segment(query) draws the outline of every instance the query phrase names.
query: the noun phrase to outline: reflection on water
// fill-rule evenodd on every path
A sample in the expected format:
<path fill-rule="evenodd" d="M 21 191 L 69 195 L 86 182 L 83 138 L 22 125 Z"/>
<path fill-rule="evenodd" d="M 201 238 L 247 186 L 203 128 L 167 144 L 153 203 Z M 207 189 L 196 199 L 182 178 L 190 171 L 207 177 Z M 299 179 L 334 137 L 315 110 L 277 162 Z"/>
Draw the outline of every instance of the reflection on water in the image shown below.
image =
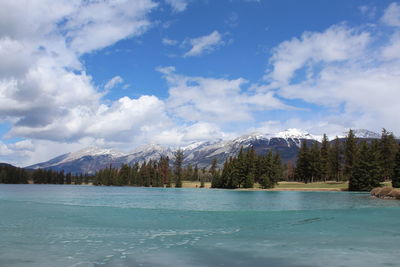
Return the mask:
<path fill-rule="evenodd" d="M 222 190 L 130 188 L 126 187 L 107 187 L 36 185 L 0 185 L 0 266 L 377 266 L 397 264 L 400 213 L 400 202 L 372 199 L 367 195 L 342 192 L 243 192 Z"/>

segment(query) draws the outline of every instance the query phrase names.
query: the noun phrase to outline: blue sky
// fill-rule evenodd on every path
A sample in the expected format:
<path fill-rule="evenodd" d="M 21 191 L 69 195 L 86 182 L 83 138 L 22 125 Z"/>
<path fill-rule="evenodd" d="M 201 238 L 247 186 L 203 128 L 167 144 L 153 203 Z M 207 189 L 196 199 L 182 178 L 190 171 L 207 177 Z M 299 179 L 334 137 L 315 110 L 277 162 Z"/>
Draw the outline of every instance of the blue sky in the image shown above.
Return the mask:
<path fill-rule="evenodd" d="M 315 134 L 328 133 L 331 137 L 342 133 L 349 128 L 366 128 L 377 132 L 383 127 L 400 134 L 397 116 L 400 110 L 396 100 L 400 95 L 400 3 L 395 1 L 363 1 L 359 0 L 317 1 L 248 0 L 214 1 L 200 0 L 74 1 L 24 1 L 16 3 L 10 0 L 0 3 L 0 98 L 0 160 L 20 165 L 26 165 L 89 146 L 110 147 L 127 151 L 147 143 L 177 146 L 201 140 L 235 137 L 242 134 L 256 131 L 272 133 L 288 128 L 300 128 Z"/>

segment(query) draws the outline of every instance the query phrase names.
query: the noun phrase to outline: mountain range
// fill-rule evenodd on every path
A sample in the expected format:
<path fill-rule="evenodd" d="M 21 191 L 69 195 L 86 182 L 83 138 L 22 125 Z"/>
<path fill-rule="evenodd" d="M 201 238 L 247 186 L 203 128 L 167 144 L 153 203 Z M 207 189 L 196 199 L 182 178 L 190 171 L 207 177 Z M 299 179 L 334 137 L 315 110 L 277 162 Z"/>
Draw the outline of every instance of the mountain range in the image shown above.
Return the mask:
<path fill-rule="evenodd" d="M 213 159 L 216 158 L 220 167 L 228 157 L 237 155 L 241 147 L 246 148 L 252 147 L 260 154 L 264 154 L 271 150 L 275 152 L 279 152 L 283 161 L 286 162 L 295 160 L 299 149 L 302 142 L 306 142 L 311 145 L 315 142 L 320 142 L 323 136 L 315 136 L 303 131 L 296 129 L 289 129 L 284 131 L 273 134 L 254 133 L 241 136 L 232 140 L 217 140 L 196 142 L 180 148 L 184 154 L 184 165 L 198 165 L 199 168 L 208 167 Z M 40 168 L 45 169 L 62 170 L 77 174 L 82 173 L 93 174 L 98 170 L 111 166 L 118 167 L 124 164 L 133 164 L 151 160 L 157 160 L 162 156 L 167 156 L 172 159 L 177 148 L 163 146 L 156 144 L 149 144 L 137 148 L 130 153 L 125 153 L 110 149 L 105 149 L 93 147 L 86 148 L 79 151 L 61 155 L 48 161 L 28 166 L 29 169 L 36 169 Z M 362 129 L 354 131 L 357 138 L 374 139 L 380 138 L 380 135 L 369 130 Z M 343 139 L 345 134 L 338 137 Z"/>

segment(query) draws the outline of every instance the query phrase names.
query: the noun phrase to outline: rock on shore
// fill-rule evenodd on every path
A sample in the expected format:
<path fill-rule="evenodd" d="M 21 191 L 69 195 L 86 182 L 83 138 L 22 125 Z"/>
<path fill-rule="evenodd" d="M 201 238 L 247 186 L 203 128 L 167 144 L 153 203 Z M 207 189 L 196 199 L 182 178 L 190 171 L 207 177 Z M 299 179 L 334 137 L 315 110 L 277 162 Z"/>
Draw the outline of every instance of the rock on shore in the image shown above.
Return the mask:
<path fill-rule="evenodd" d="M 400 200 L 400 189 L 389 187 L 376 187 L 378 188 L 374 188 L 371 192 L 371 195 L 375 197 L 386 199 L 396 199 Z"/>

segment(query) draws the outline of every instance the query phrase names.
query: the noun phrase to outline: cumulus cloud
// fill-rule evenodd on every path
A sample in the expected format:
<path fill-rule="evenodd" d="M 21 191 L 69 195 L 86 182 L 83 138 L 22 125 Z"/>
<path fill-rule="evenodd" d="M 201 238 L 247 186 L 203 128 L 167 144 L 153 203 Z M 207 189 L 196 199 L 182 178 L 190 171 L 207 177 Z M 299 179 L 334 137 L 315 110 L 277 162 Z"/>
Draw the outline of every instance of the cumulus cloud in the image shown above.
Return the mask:
<path fill-rule="evenodd" d="M 178 116 L 188 121 L 199 121 L 203 120 L 217 122 L 226 122 L 252 120 L 253 116 L 252 112 L 259 110 L 282 109 L 289 109 L 291 108 L 280 101 L 275 95 L 274 91 L 260 92 L 246 92 L 243 88 L 249 82 L 242 78 L 234 79 L 224 79 L 197 77 L 193 77 L 176 74 L 174 67 L 165 67 L 157 69 L 163 74 L 169 85 L 169 96 L 167 103 L 169 110 Z"/>
<path fill-rule="evenodd" d="M 255 114 L 261 111 L 296 109 L 286 103 L 295 104 L 299 100 L 308 105 L 317 105 L 320 110 L 330 110 L 326 116 L 319 115 L 311 108 L 306 119 L 299 113 L 293 118 L 284 121 L 266 117 L 264 122 L 249 129 L 237 129 L 238 132 L 257 130 L 265 132 L 275 132 L 286 128 L 297 127 L 319 134 L 325 132 L 332 135 L 342 132 L 343 128 L 355 127 L 377 130 L 383 126 L 400 133 L 398 122 L 400 90 L 400 32 L 399 5 L 395 3 L 389 4 L 380 21 L 391 28 L 379 25 L 373 30 L 365 26 L 351 27 L 345 24 L 334 25 L 321 32 L 305 32 L 300 36 L 283 42 L 274 48 L 262 84 L 252 84 L 244 78 L 224 78 L 189 76 L 177 73 L 174 67 L 159 68 L 169 87 L 169 96 L 164 100 L 150 94 L 135 98 L 123 97 L 115 101 L 104 101 L 104 94 L 85 71 L 81 56 L 111 45 L 121 40 L 143 34 L 152 24 L 147 15 L 158 5 L 150 0 L 91 1 L 73 0 L 13 1 L 2 1 L 0 12 L 0 118 L 12 126 L 6 137 L 17 137 L 25 139 L 11 144 L 0 142 L 0 158 L 21 165 L 27 165 L 91 145 L 105 146 L 128 150 L 140 144 L 154 142 L 169 145 L 180 145 L 200 140 L 232 137 L 233 133 L 225 133 L 225 126 L 236 123 L 261 121 Z M 208 35 L 187 40 L 183 43 L 190 46 L 184 57 L 200 56 L 209 53 L 225 43 L 222 36 L 217 30 Z M 168 1 L 177 13 L 187 8 L 187 1 Z M 121 77 L 115 76 L 103 87 L 108 90 L 123 82 Z M 178 41 L 164 38 L 163 45 L 176 45 Z"/>
<path fill-rule="evenodd" d="M 127 125 L 139 135 L 146 131 L 145 122 L 154 123 L 150 118 L 160 109 L 146 109 L 146 106 L 156 102 L 152 97 L 133 99 L 123 98 L 108 105 L 102 104 L 102 94 L 86 72 L 81 60 L 81 55 L 109 46 L 120 40 L 143 34 L 152 23 L 147 15 L 158 5 L 150 0 L 140 0 L 133 2 L 127 0 L 115 1 L 96 1 L 70 0 L 53 1 L 49 0 L 37 1 L 6 1 L 1 2 L 0 18 L 0 119 L 11 123 L 11 129 L 5 136 L 24 138 L 33 145 L 42 145 L 46 142 L 54 143 L 53 147 L 57 147 L 56 143 L 73 144 L 79 144 L 88 138 L 93 142 L 100 140 L 115 140 L 109 125 L 103 121 L 103 117 L 111 118 L 118 114 L 120 119 L 130 117 L 130 122 L 122 123 L 115 119 L 117 127 L 123 127 L 120 132 L 125 133 Z M 12 150 L 14 155 L 22 156 L 22 143 L 2 145 L 2 154 Z M 118 75 L 108 82 L 104 88 L 111 89 L 123 80 Z M 66 149 L 68 145 L 64 145 L 59 148 Z M 143 108 L 143 112 L 138 112 L 139 107 Z M 38 148 L 34 148 L 39 156 Z M 72 144 L 68 149 L 74 149 Z M 24 151 L 30 150 L 25 146 Z M 137 124 L 132 125 L 131 120 Z M 56 153 L 65 152 L 61 150 Z M 99 132 L 95 133 L 96 128 Z"/>
<path fill-rule="evenodd" d="M 283 42 L 274 49 L 270 62 L 273 67 L 271 71 L 264 77 L 270 82 L 275 83 L 279 86 L 290 83 L 291 79 L 295 76 L 296 71 L 308 64 L 311 66 L 321 63 L 337 63 L 342 62 L 358 55 L 362 55 L 363 52 L 370 39 L 370 34 L 367 32 L 361 32 L 343 25 L 335 25 L 320 33 L 305 32 L 300 38 L 294 38 L 288 41 Z"/>
<path fill-rule="evenodd" d="M 379 131 L 380 127 L 386 127 L 396 132 L 400 132 L 400 128 L 397 123 L 400 110 L 397 100 L 400 96 L 400 75 L 399 32 L 394 32 L 391 36 L 385 33 L 374 35 L 367 30 L 361 31 L 342 24 L 333 26 L 322 32 L 308 32 L 299 37 L 282 43 L 275 48 L 270 61 L 272 71 L 267 72 L 266 79 L 269 83 L 265 88 L 279 88 L 278 93 L 281 97 L 288 99 L 300 99 L 307 103 L 311 103 L 332 111 L 327 116 L 313 121 L 314 125 L 326 123 L 334 125 L 341 125 L 345 127 L 365 128 Z M 391 4 L 385 14 L 383 18 L 396 6 Z M 380 39 L 379 36 L 389 37 L 389 41 Z M 300 71 L 301 75 L 296 76 Z"/>
<path fill-rule="evenodd" d="M 218 47 L 224 45 L 224 40 L 223 42 L 222 36 L 218 31 L 214 31 L 208 35 L 203 36 L 195 38 L 188 40 L 188 42 L 191 46 L 190 50 L 184 54 L 184 57 L 200 56 L 204 54 L 204 53 L 208 53 L 214 50 Z"/>

